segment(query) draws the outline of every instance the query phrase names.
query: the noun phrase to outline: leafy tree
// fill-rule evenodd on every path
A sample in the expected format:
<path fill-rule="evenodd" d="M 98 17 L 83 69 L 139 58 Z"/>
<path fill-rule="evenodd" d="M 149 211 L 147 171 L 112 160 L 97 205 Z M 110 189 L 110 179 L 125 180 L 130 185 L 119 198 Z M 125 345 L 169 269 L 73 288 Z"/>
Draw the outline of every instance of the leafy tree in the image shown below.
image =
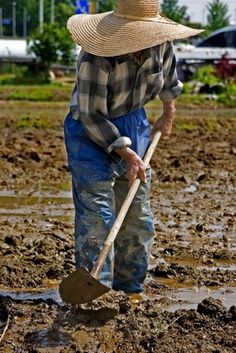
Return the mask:
<path fill-rule="evenodd" d="M 27 0 L 22 0 L 18 1 L 14 0 L 10 1 L 0 0 L 0 8 L 2 9 L 3 21 L 3 35 L 8 36 L 12 36 L 12 25 L 13 17 L 12 19 L 13 13 L 12 14 L 13 9 L 13 5 L 15 2 L 16 20 L 16 34 L 17 36 L 21 35 L 22 37 L 23 29 L 23 14 L 24 10 L 26 7 Z"/>
<path fill-rule="evenodd" d="M 114 0 L 102 0 L 98 1 L 100 0 L 96 1 L 98 2 L 98 8 L 99 12 L 113 11 L 112 10 L 114 9 L 116 1 Z"/>
<path fill-rule="evenodd" d="M 13 2 L 15 2 L 16 16 L 16 33 L 19 37 L 23 35 L 23 31 L 24 11 L 27 15 L 27 33 L 31 36 L 34 31 L 39 27 L 39 0 L 0 0 L 0 6 L 3 12 L 3 18 L 9 22 L 3 24 L 3 34 L 6 36 L 12 36 L 12 12 Z M 75 0 L 55 0 L 55 22 L 59 23 L 62 26 L 66 26 L 66 24 L 68 17 L 75 13 Z M 50 23 L 51 17 L 51 0 L 44 0 L 44 23 Z"/>
<path fill-rule="evenodd" d="M 50 68 L 52 64 L 56 62 L 62 64 L 67 65 L 73 62 L 75 54 L 75 47 L 73 42 L 68 31 L 65 27 L 60 28 L 58 24 L 45 24 L 43 32 L 41 33 L 37 31 L 35 35 L 32 38 L 32 43 L 30 46 L 30 51 L 34 53 L 38 59 L 43 69 L 47 72 Z"/>
<path fill-rule="evenodd" d="M 174 21 L 182 23 L 186 22 L 188 18 L 187 11 L 187 7 L 185 6 L 179 6 L 178 4 L 178 0 L 163 0 L 162 4 L 161 5 L 161 10 L 163 14 Z"/>
<path fill-rule="evenodd" d="M 59 24 L 59 25 L 63 27 L 63 26 L 66 27 L 66 23 L 69 17 L 75 14 L 75 9 L 74 7 L 72 3 L 71 5 L 71 1 L 65 1 L 61 2 L 58 2 L 58 3 L 55 8 L 55 22 Z"/>
<path fill-rule="evenodd" d="M 229 17 L 228 13 L 229 9 L 227 4 L 222 2 L 219 0 L 212 0 L 212 2 L 208 3 L 207 8 L 208 12 L 207 19 L 207 29 L 211 31 L 214 31 L 225 26 L 229 25 Z"/>

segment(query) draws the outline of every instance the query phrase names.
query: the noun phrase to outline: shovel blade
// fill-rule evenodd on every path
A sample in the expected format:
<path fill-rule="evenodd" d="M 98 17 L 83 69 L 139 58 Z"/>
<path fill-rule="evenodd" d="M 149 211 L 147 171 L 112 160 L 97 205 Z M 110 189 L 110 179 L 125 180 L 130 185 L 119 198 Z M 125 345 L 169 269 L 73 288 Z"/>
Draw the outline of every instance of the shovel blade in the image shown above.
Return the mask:
<path fill-rule="evenodd" d="M 104 294 L 110 290 L 110 288 L 102 284 L 97 280 L 84 268 L 81 268 L 70 274 L 68 277 L 63 279 L 59 286 L 59 292 L 61 297 L 64 302 L 74 304 L 79 304 L 88 303 L 99 297 Z"/>

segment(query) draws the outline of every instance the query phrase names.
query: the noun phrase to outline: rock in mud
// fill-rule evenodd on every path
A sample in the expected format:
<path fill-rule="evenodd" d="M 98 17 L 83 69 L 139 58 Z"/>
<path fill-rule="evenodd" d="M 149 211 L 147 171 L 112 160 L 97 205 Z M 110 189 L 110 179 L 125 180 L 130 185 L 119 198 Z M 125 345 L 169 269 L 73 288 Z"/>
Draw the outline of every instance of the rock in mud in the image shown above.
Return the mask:
<path fill-rule="evenodd" d="M 16 246 L 16 240 L 14 236 L 12 235 L 6 235 L 4 240 L 7 245 L 12 246 Z"/>
<path fill-rule="evenodd" d="M 40 162 L 41 160 L 41 159 L 38 153 L 36 152 L 38 151 L 32 150 L 31 150 L 29 154 L 30 159 L 35 160 L 33 161 Z"/>
<path fill-rule="evenodd" d="M 232 320 L 236 321 L 236 306 L 234 305 L 232 306 L 231 306 L 229 311 L 231 315 L 232 319 Z"/>
<path fill-rule="evenodd" d="M 127 298 L 126 300 L 120 301 L 119 306 L 119 311 L 121 314 L 125 314 L 131 309 L 131 305 L 128 300 Z"/>
<path fill-rule="evenodd" d="M 212 317 L 217 317 L 225 314 L 226 313 L 226 309 L 223 305 L 221 301 L 219 299 L 215 299 L 211 297 L 205 299 L 198 305 L 197 310 L 200 314 L 203 314 Z"/>
<path fill-rule="evenodd" d="M 196 225 L 196 231 L 201 232 L 204 230 L 204 225 L 199 223 Z"/>

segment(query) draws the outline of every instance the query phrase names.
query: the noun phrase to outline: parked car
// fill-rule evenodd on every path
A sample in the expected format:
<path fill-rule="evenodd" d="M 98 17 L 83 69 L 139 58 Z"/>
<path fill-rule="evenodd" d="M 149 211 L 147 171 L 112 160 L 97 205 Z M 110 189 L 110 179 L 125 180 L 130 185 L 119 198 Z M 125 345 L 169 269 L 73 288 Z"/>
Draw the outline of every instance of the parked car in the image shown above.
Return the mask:
<path fill-rule="evenodd" d="M 221 29 L 216 31 L 209 36 L 198 44 L 197 47 L 205 47 L 226 48 L 232 48 L 236 49 L 236 24 L 235 26 L 231 26 L 225 27 Z"/>
<path fill-rule="evenodd" d="M 184 44 L 180 43 L 175 46 L 176 51 L 177 65 L 177 70 L 180 80 L 185 81 L 189 80 L 192 76 L 196 69 L 204 65 L 209 64 L 214 64 L 216 65 L 222 62 L 222 58 L 227 59 L 227 65 L 236 66 L 236 26 L 232 25 L 220 29 L 214 32 L 206 38 L 200 41 L 196 45 Z"/>
<path fill-rule="evenodd" d="M 229 58 L 236 61 L 236 25 L 234 25 L 225 27 L 214 32 L 209 36 L 201 41 L 196 45 L 176 44 L 176 53 L 177 61 L 182 62 L 189 62 L 204 61 L 213 62 L 220 59 L 223 55 L 227 54 Z"/>

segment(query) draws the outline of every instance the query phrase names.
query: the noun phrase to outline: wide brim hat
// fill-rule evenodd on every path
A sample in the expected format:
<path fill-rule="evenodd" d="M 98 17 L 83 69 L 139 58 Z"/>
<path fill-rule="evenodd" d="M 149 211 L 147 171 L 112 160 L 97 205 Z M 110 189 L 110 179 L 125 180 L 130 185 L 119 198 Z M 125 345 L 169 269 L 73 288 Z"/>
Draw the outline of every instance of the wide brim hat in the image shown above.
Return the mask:
<path fill-rule="evenodd" d="M 173 21 L 161 14 L 158 0 L 117 0 L 115 11 L 91 15 L 84 14 L 71 16 L 67 23 L 67 27 L 71 34 L 74 41 L 86 51 L 94 55 L 106 57 L 116 56 L 139 51 L 143 49 L 149 48 L 167 41 L 172 41 L 198 35 L 202 30 L 192 28 Z"/>

